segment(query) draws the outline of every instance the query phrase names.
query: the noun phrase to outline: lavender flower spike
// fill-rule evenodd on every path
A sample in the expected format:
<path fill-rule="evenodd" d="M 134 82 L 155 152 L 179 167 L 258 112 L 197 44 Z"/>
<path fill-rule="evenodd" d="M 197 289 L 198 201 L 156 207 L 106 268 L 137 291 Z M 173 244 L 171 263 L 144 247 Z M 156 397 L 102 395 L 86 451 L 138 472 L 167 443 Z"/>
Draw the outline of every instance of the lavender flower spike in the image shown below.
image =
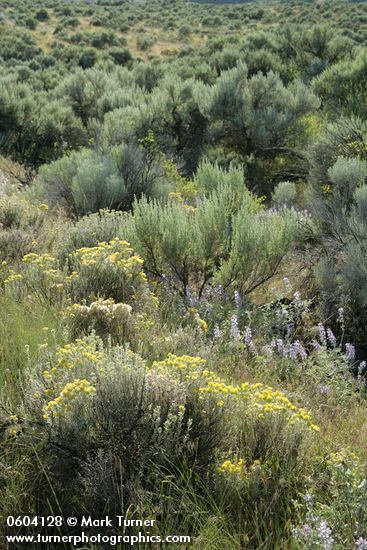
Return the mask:
<path fill-rule="evenodd" d="M 252 338 L 252 331 L 250 327 L 247 327 L 245 331 L 244 340 L 245 344 L 247 345 L 250 350 L 254 350 L 255 346 L 253 341 Z"/>
<path fill-rule="evenodd" d="M 336 347 L 336 338 L 331 329 L 329 328 L 326 329 L 327 338 L 329 342 L 332 347 Z"/>
<path fill-rule="evenodd" d="M 314 340 L 309 343 L 313 346 L 316 351 L 320 351 L 322 350 L 322 346 L 315 340 Z"/>
<path fill-rule="evenodd" d="M 237 289 L 234 293 L 234 297 L 236 306 L 238 308 L 240 308 L 242 304 L 242 296 L 240 291 L 238 290 Z"/>
<path fill-rule="evenodd" d="M 186 292 L 186 299 L 189 306 L 191 307 L 195 306 L 196 302 L 197 302 L 196 298 L 189 287 L 187 285 Z"/>
<path fill-rule="evenodd" d="M 367 550 L 367 540 L 360 537 L 356 542 L 356 549 L 359 550 Z"/>
<path fill-rule="evenodd" d="M 303 498 L 306 503 L 308 509 L 311 509 L 313 506 L 314 500 L 312 494 L 308 493 L 306 493 Z"/>
<path fill-rule="evenodd" d="M 304 360 L 307 359 L 307 353 L 303 346 L 298 339 L 292 344 L 291 348 L 292 347 L 296 354 L 297 357 L 297 354 L 300 358 Z"/>
<path fill-rule="evenodd" d="M 215 325 L 213 333 L 214 338 L 217 339 L 221 337 L 222 336 L 222 332 L 219 327 L 218 325 Z"/>
<path fill-rule="evenodd" d="M 346 343 L 345 346 L 345 351 L 347 359 L 353 361 L 355 358 L 355 346 L 349 343 Z"/>
<path fill-rule="evenodd" d="M 277 339 L 276 342 L 277 350 L 280 355 L 285 356 L 287 355 L 287 350 L 285 345 L 283 339 Z"/>
<path fill-rule="evenodd" d="M 325 521 L 321 521 L 318 531 L 319 537 L 323 550 L 332 550 L 334 546 L 334 539 L 332 538 L 332 534 L 331 529 L 330 529 Z"/>
<path fill-rule="evenodd" d="M 299 291 L 296 291 L 293 296 L 293 302 L 296 308 L 299 308 L 301 304 L 301 295 Z"/>
<path fill-rule="evenodd" d="M 238 325 L 238 319 L 236 314 L 234 314 L 233 316 L 232 314 L 231 321 L 230 334 L 233 340 L 238 341 L 240 340 L 241 336 Z"/>

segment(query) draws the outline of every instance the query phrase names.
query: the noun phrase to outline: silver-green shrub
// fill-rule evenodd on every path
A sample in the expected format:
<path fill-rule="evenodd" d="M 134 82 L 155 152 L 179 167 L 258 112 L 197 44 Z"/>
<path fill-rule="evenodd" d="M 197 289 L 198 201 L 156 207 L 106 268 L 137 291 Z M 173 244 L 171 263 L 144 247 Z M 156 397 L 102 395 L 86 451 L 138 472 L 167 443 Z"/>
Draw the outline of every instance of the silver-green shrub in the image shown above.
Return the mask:
<path fill-rule="evenodd" d="M 297 199 L 297 194 L 296 183 L 288 181 L 279 182 L 276 186 L 272 194 L 272 201 L 275 206 L 280 207 L 285 205 L 289 207 L 291 206 L 295 206 Z"/>

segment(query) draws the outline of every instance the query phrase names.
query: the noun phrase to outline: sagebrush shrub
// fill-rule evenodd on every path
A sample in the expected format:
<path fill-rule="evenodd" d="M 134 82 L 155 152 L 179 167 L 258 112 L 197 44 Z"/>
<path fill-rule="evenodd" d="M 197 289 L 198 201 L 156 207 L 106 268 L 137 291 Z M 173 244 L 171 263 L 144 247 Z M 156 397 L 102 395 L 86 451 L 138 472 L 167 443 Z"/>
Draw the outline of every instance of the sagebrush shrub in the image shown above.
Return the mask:
<path fill-rule="evenodd" d="M 278 183 L 274 190 L 272 194 L 272 200 L 274 205 L 279 207 L 285 205 L 289 207 L 295 205 L 297 197 L 297 192 L 295 183 L 287 181 Z"/>
<path fill-rule="evenodd" d="M 171 468 L 187 462 L 204 476 L 210 464 L 214 450 L 221 440 L 220 413 L 211 410 L 209 404 L 202 403 L 187 385 L 159 369 L 147 369 L 142 360 L 131 351 L 120 348 L 103 348 L 102 341 L 92 336 L 57 349 L 56 353 L 45 351 L 43 361 L 49 367 L 45 370 L 39 365 L 39 378 L 34 380 L 28 398 L 28 406 L 44 425 L 45 446 L 43 450 L 43 459 L 50 468 L 55 481 L 77 483 L 78 492 L 87 490 L 86 504 L 116 509 L 135 503 L 140 494 L 158 487 L 164 473 L 159 474 L 159 468 Z M 98 481 L 89 464 L 95 459 L 104 470 Z M 71 469 L 65 470 L 72 456 L 78 457 Z M 108 486 L 108 493 L 101 490 Z"/>
<path fill-rule="evenodd" d="M 302 453 L 308 435 L 317 429 L 307 412 L 294 406 L 285 395 L 261 384 L 228 385 L 212 371 L 201 357 L 169 355 L 167 359 L 148 365 L 132 351 L 119 347 L 104 347 L 102 340 L 92 335 L 57 348 L 44 347 L 36 374 L 31 377 L 25 407 L 38 422 L 37 432 L 42 441 L 42 458 L 52 477 L 54 490 L 59 491 L 62 484 L 71 483 L 77 493 L 84 495 L 84 505 L 93 509 L 117 510 L 130 505 L 144 505 L 146 492 L 156 491 L 156 497 L 165 499 L 157 491 L 167 473 L 185 465 L 198 477 L 199 485 L 205 480 L 214 486 L 224 480 L 216 472 L 224 473 L 231 457 L 237 453 L 243 465 L 262 462 L 271 476 L 260 481 L 264 514 L 276 489 L 278 506 L 282 505 L 285 493 L 293 495 L 296 486 L 303 484 L 303 471 L 307 471 L 307 461 Z M 243 515 L 250 526 L 252 521 L 246 498 L 254 494 L 252 490 L 242 493 L 237 506 L 232 507 L 233 520 L 237 514 Z M 292 463 L 299 482 L 289 480 L 285 491 L 281 480 Z M 99 477 L 91 466 L 94 460 L 98 464 Z"/>

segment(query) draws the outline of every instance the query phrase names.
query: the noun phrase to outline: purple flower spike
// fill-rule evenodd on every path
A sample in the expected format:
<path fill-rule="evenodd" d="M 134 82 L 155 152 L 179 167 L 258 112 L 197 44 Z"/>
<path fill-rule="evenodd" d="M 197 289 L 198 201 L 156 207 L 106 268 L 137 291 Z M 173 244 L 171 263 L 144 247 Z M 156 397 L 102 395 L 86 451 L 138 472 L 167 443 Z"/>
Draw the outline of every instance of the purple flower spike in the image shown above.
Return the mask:
<path fill-rule="evenodd" d="M 302 360 L 307 359 L 307 353 L 303 346 L 299 341 L 300 340 L 296 340 L 292 345 L 291 348 L 293 348 L 295 350 L 296 354 L 296 356 L 299 356 Z"/>
<path fill-rule="evenodd" d="M 327 338 L 329 342 L 332 347 L 336 347 L 336 339 L 331 329 L 329 328 L 326 329 Z"/>
<path fill-rule="evenodd" d="M 250 350 L 254 350 L 255 346 L 252 337 L 252 331 L 250 327 L 247 327 L 245 332 L 244 339 L 245 344 L 247 345 Z"/>
<path fill-rule="evenodd" d="M 345 350 L 346 356 L 348 360 L 353 361 L 355 358 L 355 346 L 349 343 L 346 343 L 345 346 Z"/>
<path fill-rule="evenodd" d="M 240 308 L 242 304 L 242 296 L 240 291 L 236 290 L 234 293 L 234 297 L 236 306 L 238 308 Z"/>
<path fill-rule="evenodd" d="M 334 546 L 334 539 L 332 538 L 332 534 L 331 529 L 330 529 L 325 521 L 321 521 L 318 531 L 319 537 L 323 550 L 332 550 Z"/>
<path fill-rule="evenodd" d="M 230 333 L 233 340 L 238 341 L 240 340 L 241 336 L 238 325 L 238 319 L 236 314 L 233 314 L 231 318 L 231 324 Z"/>
<path fill-rule="evenodd" d="M 310 342 L 310 345 L 312 345 L 316 351 L 320 351 L 322 350 L 322 346 L 315 340 L 314 340 Z"/>
<path fill-rule="evenodd" d="M 356 542 L 356 546 L 357 550 L 367 550 L 367 540 L 360 537 Z"/>
<path fill-rule="evenodd" d="M 186 290 L 186 299 L 189 306 L 192 307 L 196 305 L 197 301 L 196 297 L 194 295 L 189 287 L 187 287 Z"/>

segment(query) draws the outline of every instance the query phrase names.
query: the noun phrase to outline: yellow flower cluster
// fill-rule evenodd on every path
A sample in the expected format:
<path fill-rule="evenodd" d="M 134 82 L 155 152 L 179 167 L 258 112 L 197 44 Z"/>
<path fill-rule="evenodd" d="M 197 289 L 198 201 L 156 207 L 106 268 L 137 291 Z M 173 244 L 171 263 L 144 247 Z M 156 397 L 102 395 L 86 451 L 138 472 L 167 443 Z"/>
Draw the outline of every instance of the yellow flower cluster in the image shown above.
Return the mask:
<path fill-rule="evenodd" d="M 303 408 L 298 408 L 281 392 L 272 388 L 259 383 L 253 384 L 245 383 L 235 386 L 226 384 L 222 381 L 209 381 L 207 386 L 200 388 L 199 392 L 203 394 L 206 393 L 213 394 L 219 398 L 230 396 L 234 396 L 246 402 L 251 410 L 257 414 L 259 418 L 264 418 L 267 414 L 284 413 L 288 418 L 289 424 L 293 424 L 299 421 L 305 422 L 310 429 L 314 431 L 319 431 L 319 427 L 312 423 L 309 413 Z"/>
<path fill-rule="evenodd" d="M 354 452 L 347 448 L 344 448 L 339 451 L 331 454 L 326 462 L 331 469 L 332 478 L 338 479 L 341 476 L 354 486 L 359 488 L 367 486 L 366 485 L 365 466 L 359 457 Z"/>
<path fill-rule="evenodd" d="M 208 331 L 208 325 L 206 321 L 200 317 L 198 312 L 197 309 L 193 308 L 189 308 L 187 314 L 189 318 L 193 319 L 200 332 L 205 333 Z"/>
<path fill-rule="evenodd" d="M 344 448 L 339 451 L 334 453 L 331 453 L 328 460 L 327 459 L 327 464 L 334 466 L 351 466 L 358 462 L 359 462 L 359 458 L 354 452 L 347 448 Z"/>
<path fill-rule="evenodd" d="M 148 330 L 155 326 L 155 321 L 149 317 L 150 316 L 146 313 L 142 313 L 142 314 L 137 315 L 136 319 L 137 321 L 137 325 L 136 325 L 138 330 Z"/>
<path fill-rule="evenodd" d="M 166 359 L 162 361 L 157 361 L 153 363 L 152 367 L 158 371 L 168 372 L 174 375 L 178 374 L 186 380 L 189 381 L 197 380 L 210 375 L 213 375 L 216 379 L 216 375 L 205 369 L 206 365 L 206 360 L 196 356 L 187 356 L 189 355 L 177 356 L 170 353 Z"/>
<path fill-rule="evenodd" d="M 214 372 L 207 369 L 205 360 L 199 357 L 186 356 L 176 356 L 170 353 L 168 358 L 163 361 L 153 363 L 153 368 L 167 370 L 173 373 L 176 371 L 188 381 L 199 381 L 202 385 L 197 389 L 201 395 L 210 394 L 215 398 L 219 407 L 223 407 L 226 400 L 234 398 L 246 403 L 250 411 L 257 415 L 260 419 L 268 415 L 279 413 L 285 414 L 290 425 L 299 422 L 304 422 L 312 431 L 319 431 L 319 427 L 312 423 L 309 413 L 304 408 L 298 408 L 281 392 L 260 383 L 250 384 L 246 382 L 239 385 L 233 385 L 227 384 L 219 377 Z"/>
<path fill-rule="evenodd" d="M 4 280 L 4 284 L 10 284 L 16 281 L 21 280 L 23 279 L 23 275 L 19 273 L 16 273 L 13 269 L 9 270 L 9 274 L 7 278 Z"/>
<path fill-rule="evenodd" d="M 190 205 L 186 204 L 183 205 L 183 206 L 187 213 L 190 214 L 194 214 L 197 210 L 198 209 Z"/>
<path fill-rule="evenodd" d="M 33 253 L 29 253 L 23 257 L 22 261 L 27 264 L 35 265 L 40 266 L 43 268 L 51 268 L 55 266 L 56 262 L 56 258 L 48 253 L 42 254 Z"/>
<path fill-rule="evenodd" d="M 102 358 L 102 351 L 96 350 L 96 344 L 86 339 L 78 339 L 72 343 L 58 349 L 56 353 L 56 365 L 49 370 L 45 370 L 43 373 L 45 380 L 50 380 L 63 369 L 71 370 L 82 367 L 91 370 Z"/>
<path fill-rule="evenodd" d="M 181 204 L 182 206 L 188 214 L 194 214 L 197 210 L 198 209 L 192 206 L 193 205 L 185 204 L 184 202 L 184 198 L 181 192 L 173 192 L 169 193 L 168 198 L 172 201 L 178 204 Z M 193 193 L 196 194 L 196 193 L 197 192 Z"/>
<path fill-rule="evenodd" d="M 34 253 L 29 253 L 23 257 L 22 262 L 31 268 L 35 268 L 42 278 L 45 277 L 47 282 L 47 286 L 49 286 L 53 289 L 60 290 L 64 289 L 65 275 L 58 267 L 58 262 L 56 258 L 50 254 L 46 253 L 42 254 Z M 33 277 L 33 270 L 32 275 L 28 277 L 34 285 L 34 280 L 30 278 Z"/>
<path fill-rule="evenodd" d="M 348 143 L 348 147 L 352 150 L 354 155 L 359 157 L 360 158 L 365 159 L 367 154 L 367 145 L 365 142 L 356 140 Z M 343 154 L 344 150 L 343 149 L 343 145 L 338 146 L 338 147 L 342 152 L 339 154 Z"/>
<path fill-rule="evenodd" d="M 78 397 L 82 395 L 92 395 L 96 392 L 96 388 L 88 381 L 84 379 L 75 379 L 74 381 L 67 384 L 65 386 L 60 393 L 59 396 L 49 402 L 44 408 L 44 418 L 47 419 L 52 415 L 59 416 L 64 412 L 69 412 L 72 408 L 72 402 Z"/>
<path fill-rule="evenodd" d="M 163 162 L 165 173 L 170 181 L 175 182 L 176 186 L 176 192 L 169 194 L 169 197 L 177 202 L 182 202 L 186 199 L 192 200 L 196 197 L 198 192 L 197 185 L 194 181 L 184 177 L 180 174 L 175 163 L 171 160 L 165 159 Z"/>
<path fill-rule="evenodd" d="M 232 461 L 228 459 L 223 462 L 217 469 L 218 473 L 233 476 L 239 476 L 243 479 L 247 479 L 250 474 L 258 473 L 261 469 L 261 460 L 255 460 L 248 468 L 245 461 L 242 458 L 237 461 Z"/>
<path fill-rule="evenodd" d="M 179 203 L 183 203 L 183 198 L 181 193 L 179 192 L 171 192 L 168 194 L 168 198 L 173 201 Z"/>
<path fill-rule="evenodd" d="M 251 472 L 256 472 L 260 470 L 261 468 L 261 462 L 260 460 L 256 460 L 251 464 L 250 469 Z"/>
<path fill-rule="evenodd" d="M 245 460 L 241 459 L 240 459 L 236 462 L 232 462 L 229 460 L 224 461 L 218 469 L 218 472 L 233 475 L 241 475 L 245 477 L 247 476 Z"/>
<path fill-rule="evenodd" d="M 145 281 L 146 277 L 144 273 L 140 271 L 143 261 L 140 256 L 133 254 L 133 250 L 127 241 L 116 238 L 109 242 L 100 242 L 97 246 L 88 248 L 87 247 L 81 248 L 75 251 L 75 256 L 80 262 L 81 266 L 86 266 L 95 265 L 99 263 L 114 265 L 120 268 L 124 271 L 132 274 L 138 272 L 141 279 Z"/>
<path fill-rule="evenodd" d="M 0 197 L 0 227 L 4 225 L 9 226 L 13 224 L 24 227 L 36 220 L 37 216 L 37 208 L 26 200 L 18 193 L 15 193 L 11 195 L 4 195 Z"/>

